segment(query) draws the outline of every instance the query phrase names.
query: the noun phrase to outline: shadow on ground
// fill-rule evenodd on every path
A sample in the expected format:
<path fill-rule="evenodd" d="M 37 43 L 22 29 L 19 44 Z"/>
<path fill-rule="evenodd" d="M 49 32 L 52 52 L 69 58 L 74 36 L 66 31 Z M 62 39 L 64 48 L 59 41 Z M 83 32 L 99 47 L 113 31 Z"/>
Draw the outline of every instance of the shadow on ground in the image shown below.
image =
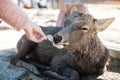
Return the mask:
<path fill-rule="evenodd" d="M 0 52 L 0 80 L 43 80 L 45 79 L 40 79 L 42 78 L 36 76 L 32 74 L 26 70 L 22 68 L 16 67 L 11 64 L 10 63 L 11 58 L 16 54 L 16 53 L 14 48 L 10 49 L 2 50 Z"/>

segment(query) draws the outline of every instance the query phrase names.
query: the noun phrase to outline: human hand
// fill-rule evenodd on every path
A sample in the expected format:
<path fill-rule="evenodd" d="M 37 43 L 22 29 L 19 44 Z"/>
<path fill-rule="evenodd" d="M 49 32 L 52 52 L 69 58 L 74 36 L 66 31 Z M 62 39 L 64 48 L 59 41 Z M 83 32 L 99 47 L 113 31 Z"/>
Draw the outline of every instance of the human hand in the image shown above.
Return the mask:
<path fill-rule="evenodd" d="M 37 43 L 39 42 L 43 42 L 42 41 L 47 39 L 46 35 L 44 33 L 40 27 L 36 24 L 32 22 L 30 22 L 25 26 L 24 30 L 28 39 Z"/>

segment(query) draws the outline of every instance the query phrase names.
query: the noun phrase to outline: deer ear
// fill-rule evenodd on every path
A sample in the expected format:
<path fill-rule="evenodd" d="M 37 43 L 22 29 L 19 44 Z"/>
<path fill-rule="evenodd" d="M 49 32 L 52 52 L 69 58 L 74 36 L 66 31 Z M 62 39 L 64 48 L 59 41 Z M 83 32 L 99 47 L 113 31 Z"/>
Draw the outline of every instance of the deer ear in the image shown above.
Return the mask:
<path fill-rule="evenodd" d="M 101 32 L 102 31 L 106 29 L 115 19 L 116 18 L 108 18 L 106 19 L 94 19 L 95 23 L 96 28 L 97 26 L 97 31 Z"/>
<path fill-rule="evenodd" d="M 70 14 L 71 17 L 74 12 L 78 12 L 78 10 L 75 6 L 71 9 Z"/>

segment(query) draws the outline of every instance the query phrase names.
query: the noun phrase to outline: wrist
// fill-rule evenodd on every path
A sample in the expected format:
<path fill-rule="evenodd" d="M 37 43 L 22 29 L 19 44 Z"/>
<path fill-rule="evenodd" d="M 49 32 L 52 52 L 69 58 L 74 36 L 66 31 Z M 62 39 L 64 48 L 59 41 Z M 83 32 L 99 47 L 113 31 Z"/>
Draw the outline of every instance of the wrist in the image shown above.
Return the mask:
<path fill-rule="evenodd" d="M 36 24 L 31 21 L 27 21 L 24 27 L 23 28 L 24 31 L 26 31 L 32 27 L 37 26 L 37 24 Z"/>

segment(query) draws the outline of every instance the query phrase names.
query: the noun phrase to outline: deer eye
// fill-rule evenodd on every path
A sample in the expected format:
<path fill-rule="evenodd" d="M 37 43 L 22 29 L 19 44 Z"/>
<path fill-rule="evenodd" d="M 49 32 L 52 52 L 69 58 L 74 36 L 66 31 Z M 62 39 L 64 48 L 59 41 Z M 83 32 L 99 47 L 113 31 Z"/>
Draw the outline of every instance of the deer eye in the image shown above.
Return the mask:
<path fill-rule="evenodd" d="M 86 32 L 90 29 L 89 28 L 88 26 L 82 26 L 81 28 L 80 26 L 80 30 Z"/>

